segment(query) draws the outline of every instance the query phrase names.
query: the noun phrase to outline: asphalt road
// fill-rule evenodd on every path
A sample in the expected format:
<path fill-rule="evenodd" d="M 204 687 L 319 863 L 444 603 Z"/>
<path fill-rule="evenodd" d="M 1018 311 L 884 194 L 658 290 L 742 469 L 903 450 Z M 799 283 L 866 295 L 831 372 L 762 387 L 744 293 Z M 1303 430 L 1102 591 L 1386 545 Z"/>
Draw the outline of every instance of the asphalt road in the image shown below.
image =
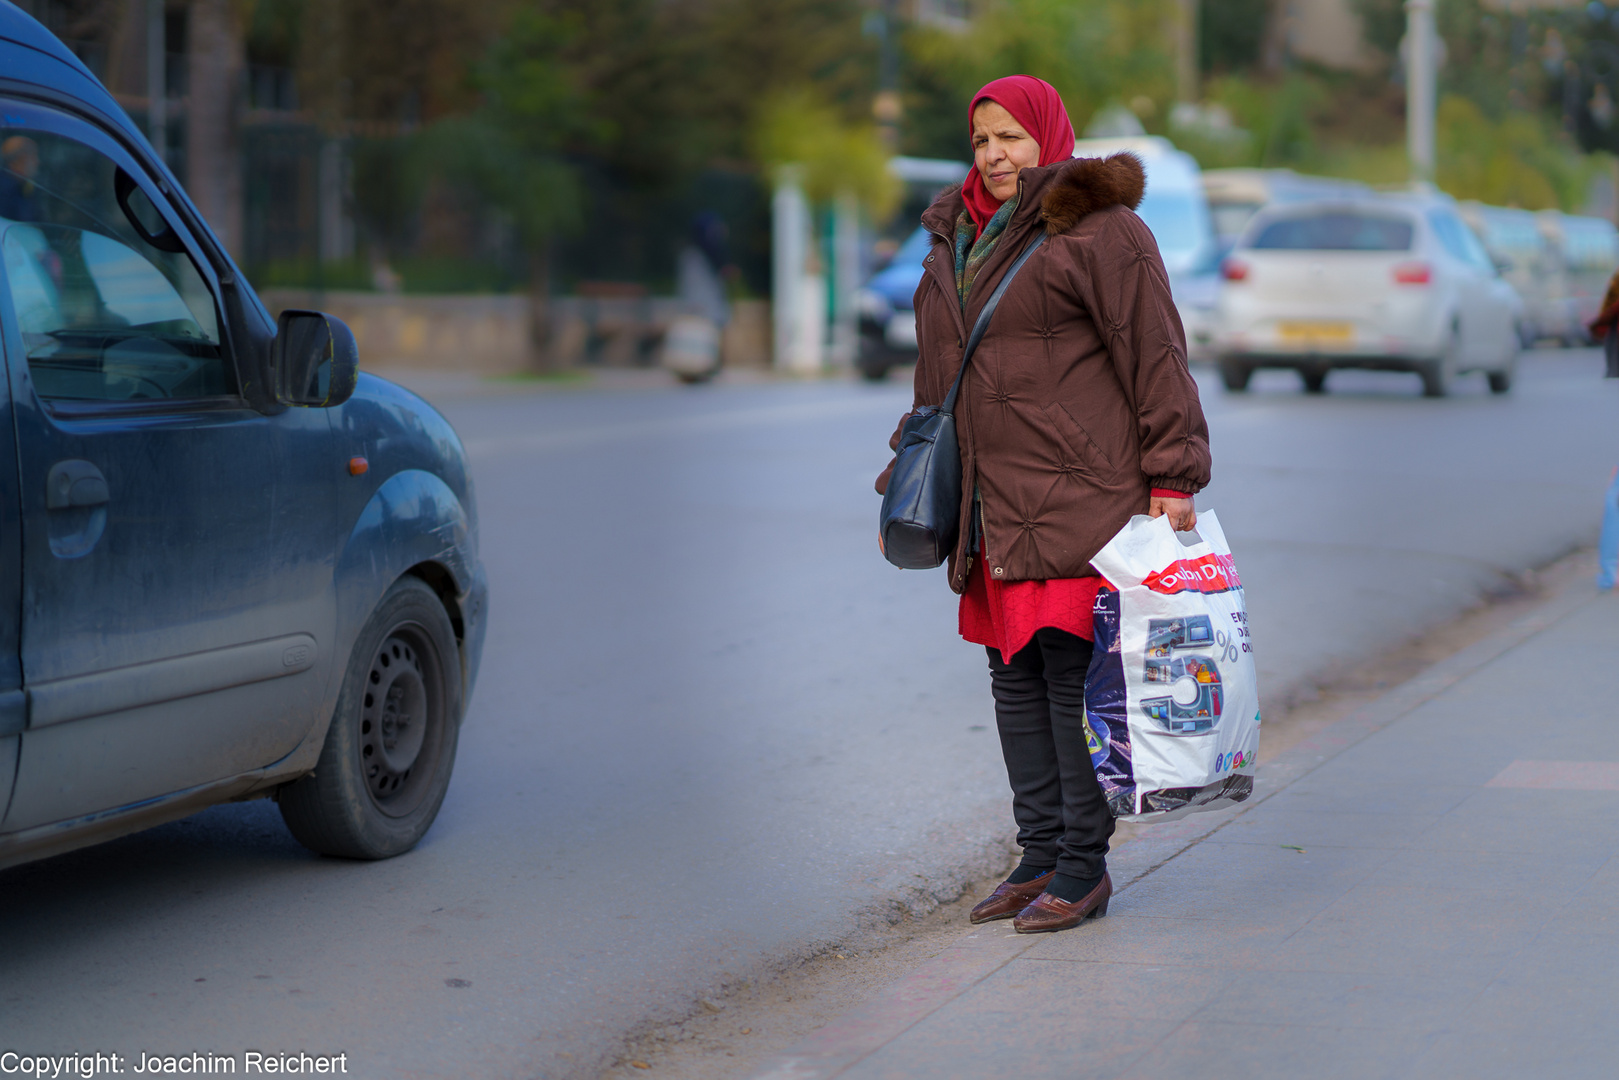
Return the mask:
<path fill-rule="evenodd" d="M 0 1047 L 35 1053 L 344 1052 L 358 1077 L 588 1076 L 636 1025 L 685 1014 L 697 998 L 838 939 L 853 922 L 929 901 L 1003 857 L 1010 828 L 981 649 L 960 642 L 943 574 L 893 571 L 875 551 L 873 479 L 909 389 L 835 382 L 605 390 L 480 389 L 432 384 L 474 460 L 493 599 L 489 641 L 452 788 L 437 825 L 417 851 L 382 864 L 312 858 L 288 838 L 271 803 L 226 806 L 122 841 L 0 873 Z M 1619 385 L 1603 383 L 1595 351 L 1529 355 L 1514 394 L 1496 399 L 1469 381 L 1452 400 L 1419 399 L 1413 378 L 1335 373 L 1328 396 L 1304 397 L 1290 375 L 1259 376 L 1253 393 L 1231 397 L 1204 379 L 1217 479 L 1198 504 L 1219 509 L 1247 586 L 1263 699 L 1273 707 L 1345 666 L 1454 616 L 1520 572 L 1595 538 L 1601 492 L 1619 455 Z"/>

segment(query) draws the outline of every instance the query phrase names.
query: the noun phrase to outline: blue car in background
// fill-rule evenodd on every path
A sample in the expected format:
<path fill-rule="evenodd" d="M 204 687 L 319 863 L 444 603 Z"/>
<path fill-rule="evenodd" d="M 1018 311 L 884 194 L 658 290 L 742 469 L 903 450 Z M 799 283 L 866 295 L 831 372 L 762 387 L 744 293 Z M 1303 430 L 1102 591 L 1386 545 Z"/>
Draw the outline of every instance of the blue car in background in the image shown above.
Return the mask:
<path fill-rule="evenodd" d="M 0 867 L 111 838 L 229 800 L 274 797 L 293 835 L 319 853 L 377 859 L 410 849 L 432 824 L 444 797 L 482 649 L 487 589 L 478 555 L 476 510 L 462 447 L 450 425 L 419 397 L 358 371 L 354 339 L 342 322 L 314 311 L 288 311 L 273 320 L 178 183 L 110 95 L 61 43 L 13 5 L 0 3 L 0 551 Z"/>
<path fill-rule="evenodd" d="M 925 227 L 918 227 L 903 243 L 886 266 L 869 280 L 858 298 L 860 336 L 858 368 L 868 380 L 884 379 L 891 367 L 916 362 L 918 346 L 913 305 L 915 291 L 923 275 L 924 261 L 933 240 Z"/>

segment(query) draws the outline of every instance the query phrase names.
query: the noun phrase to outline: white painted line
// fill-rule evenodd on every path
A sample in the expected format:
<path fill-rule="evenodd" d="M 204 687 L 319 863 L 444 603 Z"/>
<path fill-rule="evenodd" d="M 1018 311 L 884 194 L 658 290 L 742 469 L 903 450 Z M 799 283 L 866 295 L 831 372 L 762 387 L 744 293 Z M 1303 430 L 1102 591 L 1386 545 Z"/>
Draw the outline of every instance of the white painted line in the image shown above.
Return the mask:
<path fill-rule="evenodd" d="M 1513 762 L 1487 783 L 1487 787 L 1525 789 L 1595 791 L 1619 791 L 1619 762 L 1581 761 L 1540 761 L 1518 760 Z"/>

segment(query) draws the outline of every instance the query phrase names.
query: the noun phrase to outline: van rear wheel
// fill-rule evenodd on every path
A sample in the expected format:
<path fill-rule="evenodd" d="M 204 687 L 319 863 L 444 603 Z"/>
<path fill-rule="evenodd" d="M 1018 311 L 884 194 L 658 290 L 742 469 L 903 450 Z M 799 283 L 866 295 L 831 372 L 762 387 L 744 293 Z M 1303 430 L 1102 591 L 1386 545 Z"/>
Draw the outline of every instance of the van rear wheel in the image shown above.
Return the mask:
<path fill-rule="evenodd" d="M 1228 391 L 1237 392 L 1246 391 L 1254 370 L 1252 365 L 1238 361 L 1222 360 L 1218 365 L 1223 384 Z"/>
<path fill-rule="evenodd" d="M 320 854 L 370 860 L 392 857 L 412 848 L 432 825 L 442 803 L 454 765 L 463 698 L 456 640 L 447 613 L 434 591 L 418 578 L 402 578 L 389 589 L 356 641 L 323 748 L 314 772 L 280 788 L 279 805 L 285 823 L 298 841 Z"/>
<path fill-rule="evenodd" d="M 1444 397 L 1449 394 L 1461 357 L 1460 326 L 1453 325 L 1443 353 L 1438 359 L 1422 362 L 1415 367 L 1422 381 L 1423 395 L 1427 397 Z"/>
<path fill-rule="evenodd" d="M 886 356 L 861 355 L 857 361 L 857 368 L 863 379 L 873 382 L 881 382 L 887 378 L 892 363 Z"/>
<path fill-rule="evenodd" d="M 1450 385 L 1450 376 L 1444 361 L 1429 361 L 1422 364 L 1417 370 L 1422 382 L 1423 396 L 1437 398 L 1448 396 Z"/>

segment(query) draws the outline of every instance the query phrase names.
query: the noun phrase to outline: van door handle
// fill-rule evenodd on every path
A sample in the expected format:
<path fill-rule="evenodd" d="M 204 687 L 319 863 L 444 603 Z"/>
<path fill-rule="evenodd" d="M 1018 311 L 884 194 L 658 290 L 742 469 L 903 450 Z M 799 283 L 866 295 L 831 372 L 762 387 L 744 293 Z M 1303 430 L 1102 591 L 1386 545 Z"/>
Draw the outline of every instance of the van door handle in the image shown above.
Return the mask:
<path fill-rule="evenodd" d="M 57 463 L 49 471 L 46 483 L 46 510 L 55 510 L 98 506 L 107 503 L 110 497 L 106 478 L 92 462 L 79 459 L 69 459 Z"/>

